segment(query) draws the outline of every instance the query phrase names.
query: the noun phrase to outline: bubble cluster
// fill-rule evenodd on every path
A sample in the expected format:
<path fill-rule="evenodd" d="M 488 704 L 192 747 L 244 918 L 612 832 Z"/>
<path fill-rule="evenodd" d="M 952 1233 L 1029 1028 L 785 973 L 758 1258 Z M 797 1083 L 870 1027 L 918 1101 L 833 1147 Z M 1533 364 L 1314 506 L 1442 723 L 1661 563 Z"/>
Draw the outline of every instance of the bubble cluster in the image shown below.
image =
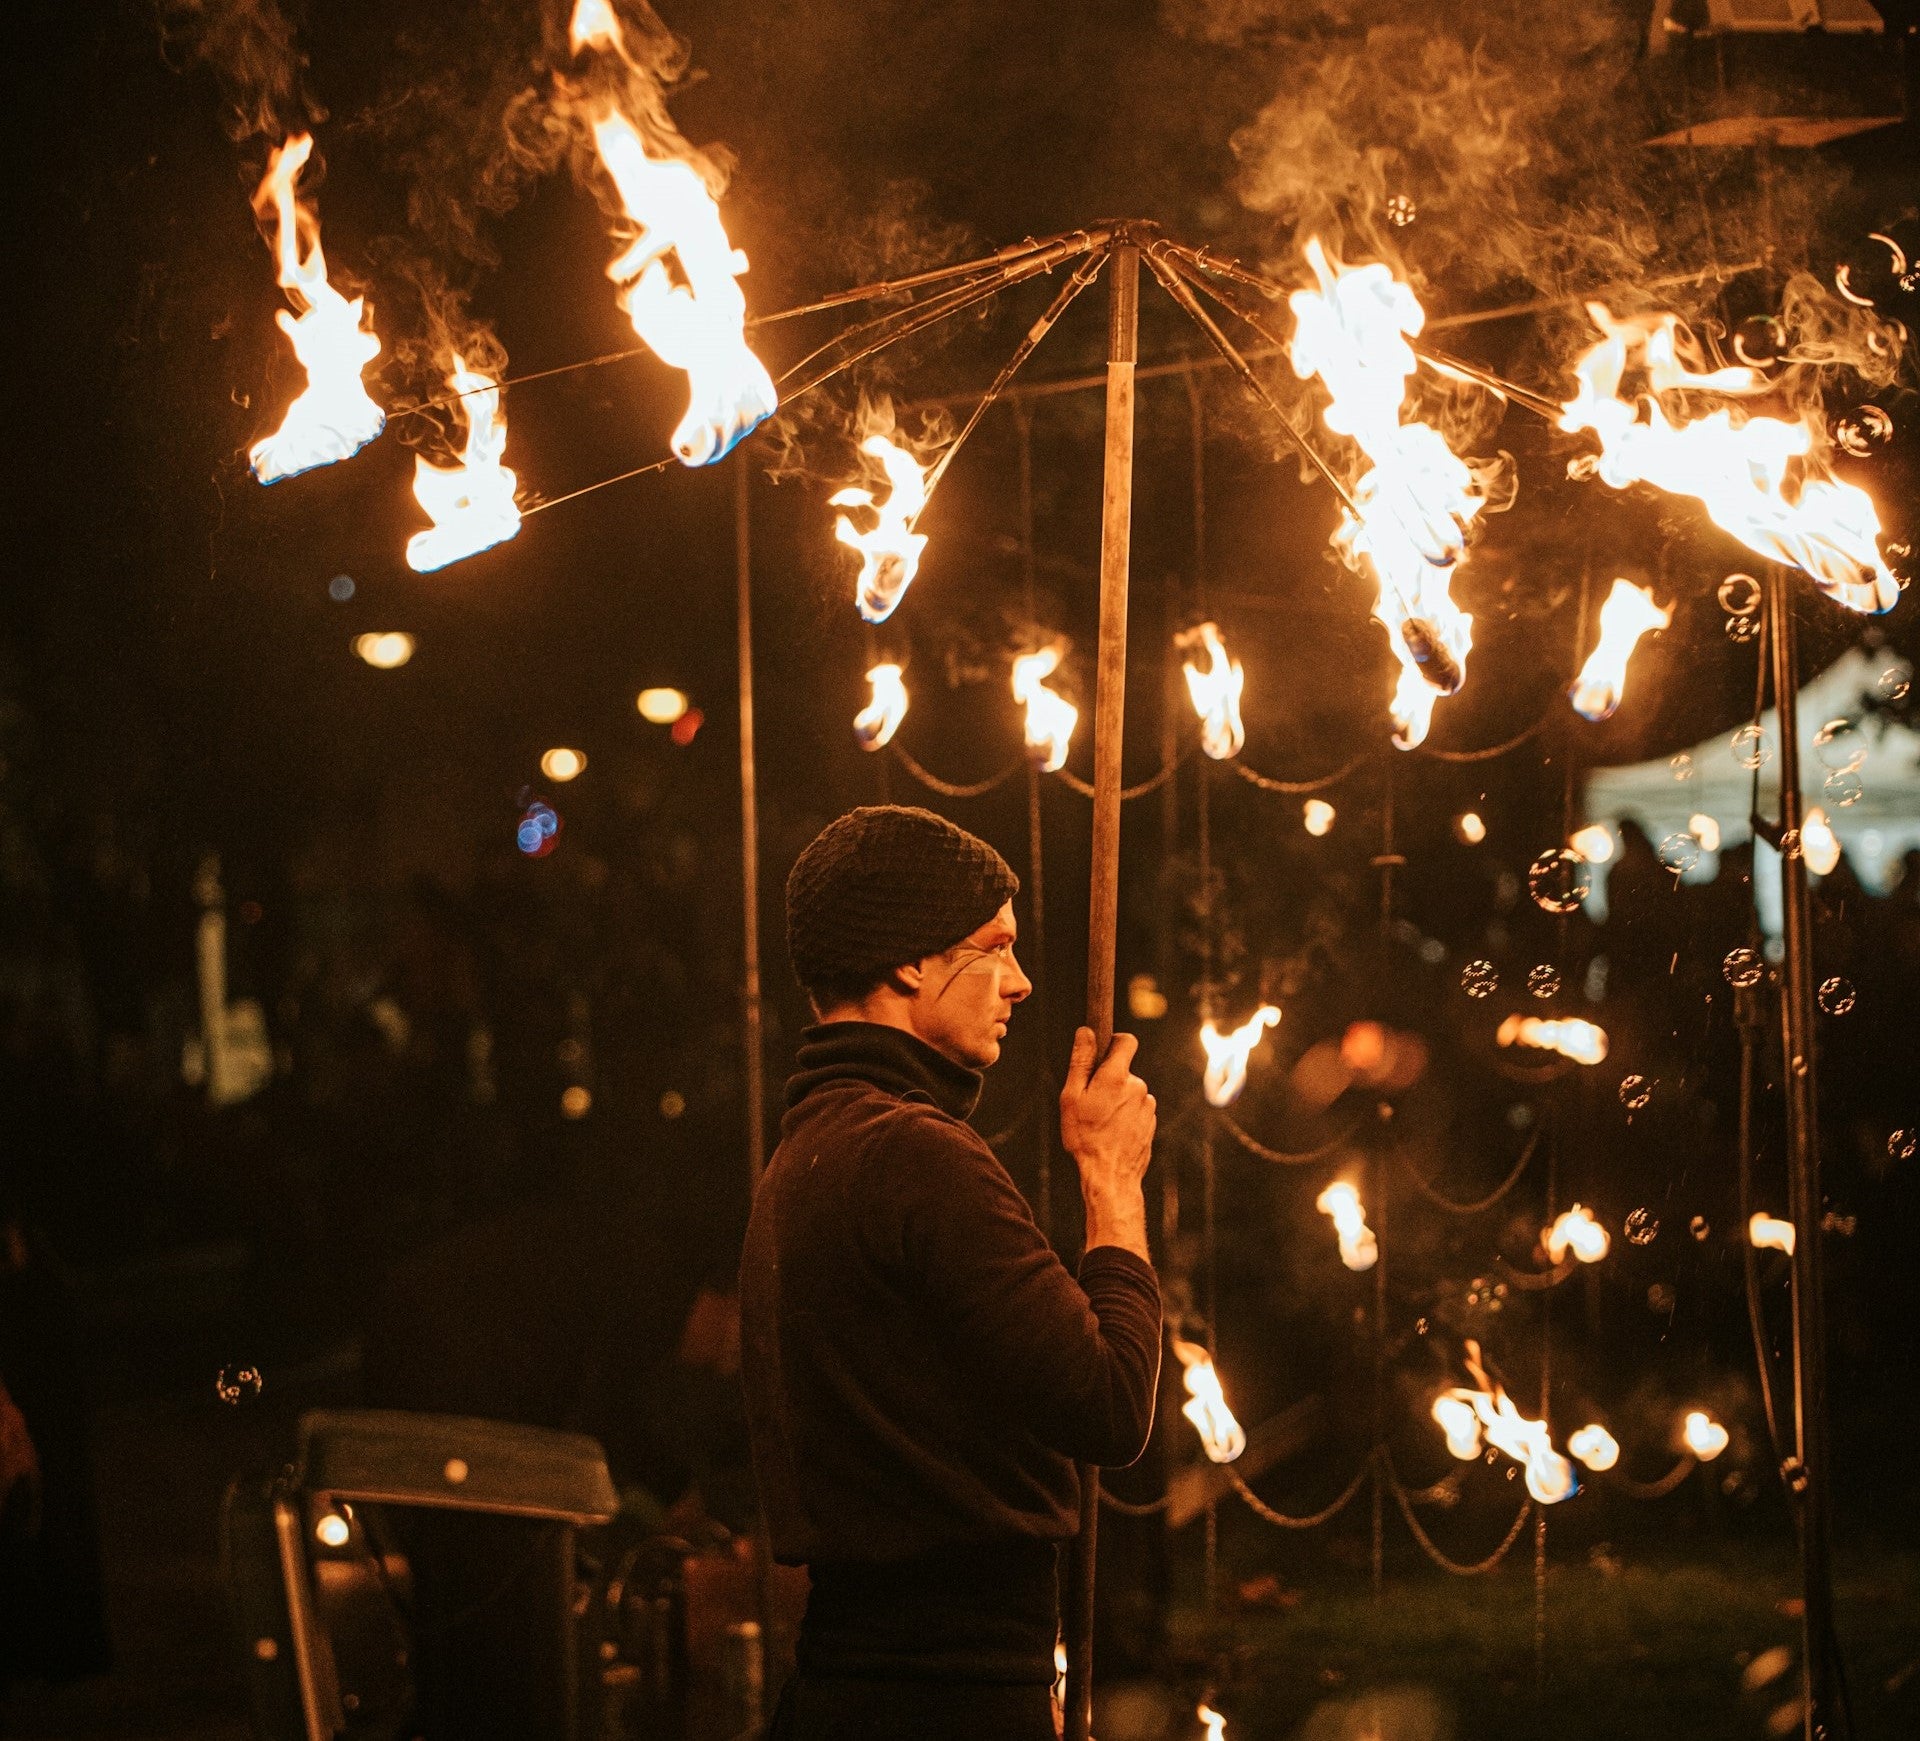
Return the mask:
<path fill-rule="evenodd" d="M 1384 210 L 1389 222 L 1398 227 L 1406 227 L 1412 224 L 1418 216 L 1417 205 L 1413 198 L 1405 194 L 1394 194 L 1386 200 Z"/>
<path fill-rule="evenodd" d="M 1530 969 L 1527 978 L 1529 992 L 1535 997 L 1543 1000 L 1552 998 L 1560 991 L 1562 981 L 1558 970 L 1550 964 L 1542 963 Z"/>
<path fill-rule="evenodd" d="M 1507 1282 L 1480 1276 L 1474 1278 L 1469 1284 L 1463 1301 L 1469 1309 L 1494 1313 L 1503 1309 L 1509 1293 Z"/>
<path fill-rule="evenodd" d="M 1689 1231 L 1696 1242 L 1703 1242 L 1710 1236 L 1711 1228 L 1707 1219 L 1700 1215 L 1696 1215 L 1691 1218 L 1689 1225 Z"/>
<path fill-rule="evenodd" d="M 1672 757 L 1669 764 L 1670 773 L 1676 782 L 1686 782 L 1694 778 L 1696 773 L 1695 765 L 1690 754 L 1683 752 Z"/>
<path fill-rule="evenodd" d="M 1867 747 L 1853 721 L 1837 717 L 1820 727 L 1812 740 L 1816 755 L 1824 767 L 1837 772 L 1856 771 L 1866 759 Z"/>
<path fill-rule="evenodd" d="M 533 800 L 516 825 L 516 844 L 523 855 L 538 858 L 548 856 L 556 847 L 558 833 L 563 825 L 560 817 L 553 807 L 541 800 Z"/>
<path fill-rule="evenodd" d="M 1831 426 L 1832 439 L 1848 454 L 1857 458 L 1868 458 L 1888 447 L 1894 433 L 1894 423 L 1891 415 L 1878 405 L 1867 404 L 1846 412 L 1835 418 Z"/>
<path fill-rule="evenodd" d="M 1461 988 L 1470 997 L 1477 999 L 1487 998 L 1497 990 L 1499 982 L 1497 970 L 1489 960 L 1476 959 L 1466 964 L 1461 976 Z"/>
<path fill-rule="evenodd" d="M 1730 617 L 1749 618 L 1756 615 L 1762 602 L 1762 591 L 1759 581 L 1751 575 L 1741 572 L 1727 574 L 1719 586 L 1716 596 L 1722 608 Z"/>
<path fill-rule="evenodd" d="M 1773 748 L 1770 736 L 1757 725 L 1749 724 L 1736 729 L 1730 740 L 1730 748 L 1736 762 L 1742 767 L 1749 770 L 1757 769 L 1772 760 Z"/>
<path fill-rule="evenodd" d="M 218 1399 L 229 1405 L 237 1405 L 258 1396 L 264 1384 L 258 1368 L 248 1365 L 235 1365 L 222 1368 L 216 1377 L 215 1388 Z"/>
<path fill-rule="evenodd" d="M 1631 1111 L 1643 1109 L 1650 1101 L 1653 1085 L 1644 1075 L 1630 1074 L 1620 1082 L 1618 1092 L 1621 1103 Z"/>
<path fill-rule="evenodd" d="M 1887 1145 L 1890 1158 L 1896 1161 L 1910 1161 L 1920 1149 L 1920 1133 L 1912 1129 L 1903 1128 L 1892 1131 L 1889 1136 Z"/>
<path fill-rule="evenodd" d="M 1544 910 L 1558 915 L 1576 910 L 1591 890 L 1591 872 L 1587 861 L 1580 855 L 1565 847 L 1544 852 L 1532 862 L 1528 874 L 1528 886 L 1533 899 Z"/>
<path fill-rule="evenodd" d="M 1693 834 L 1676 832 L 1668 835 L 1660 842 L 1657 853 L 1662 864 L 1677 876 L 1687 874 L 1699 865 L 1702 855 L 1700 843 Z"/>
<path fill-rule="evenodd" d="M 1623 1224 L 1623 1233 L 1629 1244 L 1640 1247 L 1651 1244 L 1658 1236 L 1660 1229 L 1660 1221 L 1648 1207 L 1640 1206 L 1628 1213 Z"/>
<path fill-rule="evenodd" d="M 1748 644 L 1757 639 L 1760 631 L 1760 619 L 1756 616 L 1729 616 L 1724 623 L 1724 630 L 1728 639 L 1738 645 Z"/>
<path fill-rule="evenodd" d="M 1822 982 L 1817 993 L 1819 1005 L 1824 1012 L 1833 1016 L 1841 1016 L 1852 1010 L 1856 1002 L 1856 992 L 1853 983 L 1844 976 L 1832 976 Z"/>
<path fill-rule="evenodd" d="M 1839 808 L 1849 808 L 1858 803 L 1864 795 L 1864 785 L 1858 774 L 1850 769 L 1835 771 L 1827 775 L 1823 783 L 1823 795 L 1828 802 Z"/>
<path fill-rule="evenodd" d="M 1904 668 L 1896 666 L 1888 669 L 1881 674 L 1876 683 L 1876 691 L 1881 699 L 1890 703 L 1898 703 L 1906 698 L 1910 689 L 1910 675 Z"/>
<path fill-rule="evenodd" d="M 1749 988 L 1761 982 L 1765 972 L 1764 963 L 1756 950 L 1742 946 L 1729 951 L 1722 963 L 1723 976 L 1730 985 L 1739 988 Z"/>

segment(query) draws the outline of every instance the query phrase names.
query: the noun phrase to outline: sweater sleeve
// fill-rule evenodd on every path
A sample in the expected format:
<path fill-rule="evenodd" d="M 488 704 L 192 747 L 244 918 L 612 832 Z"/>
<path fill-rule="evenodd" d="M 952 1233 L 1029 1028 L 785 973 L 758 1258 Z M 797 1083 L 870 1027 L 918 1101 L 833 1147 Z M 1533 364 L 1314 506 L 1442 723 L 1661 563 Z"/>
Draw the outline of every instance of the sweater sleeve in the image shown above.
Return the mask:
<path fill-rule="evenodd" d="M 969 1380 L 995 1409 L 1011 1411 L 1048 1449 L 1102 1466 L 1123 1466 L 1139 1458 L 1150 1436 L 1161 1348 L 1161 1299 L 1152 1265 L 1116 1246 L 1095 1247 L 1084 1256 L 1076 1282 L 1042 1236 L 1021 1193 L 995 1157 L 972 1132 L 938 1115 L 910 1113 L 885 1143 L 874 1200 L 883 1205 L 883 1238 Z"/>

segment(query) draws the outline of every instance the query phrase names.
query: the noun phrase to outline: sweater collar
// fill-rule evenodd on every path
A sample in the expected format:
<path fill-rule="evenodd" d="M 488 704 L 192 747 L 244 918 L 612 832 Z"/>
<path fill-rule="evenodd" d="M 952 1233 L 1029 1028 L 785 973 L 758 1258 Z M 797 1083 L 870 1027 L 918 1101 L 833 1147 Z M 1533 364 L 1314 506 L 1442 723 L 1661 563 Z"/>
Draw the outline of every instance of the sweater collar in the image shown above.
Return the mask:
<path fill-rule="evenodd" d="M 865 1022 L 833 1022 L 814 1026 L 802 1031 L 795 1072 L 787 1084 L 786 1103 L 789 1110 L 822 1087 L 845 1079 L 866 1082 L 893 1096 L 926 1100 L 955 1119 L 964 1120 L 972 1114 L 982 1091 L 982 1074 L 952 1061 L 908 1031 L 885 1025 Z"/>

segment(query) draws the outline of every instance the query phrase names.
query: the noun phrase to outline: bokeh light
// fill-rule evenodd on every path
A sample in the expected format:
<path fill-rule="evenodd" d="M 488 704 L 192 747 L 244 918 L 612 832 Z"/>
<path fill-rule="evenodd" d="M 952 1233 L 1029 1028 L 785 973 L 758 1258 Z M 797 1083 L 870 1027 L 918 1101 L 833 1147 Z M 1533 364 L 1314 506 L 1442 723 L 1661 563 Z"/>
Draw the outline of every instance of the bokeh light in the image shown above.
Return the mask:
<path fill-rule="evenodd" d="M 587 766 L 587 757 L 584 752 L 564 747 L 555 747 L 546 751 L 541 758 L 540 769 L 546 777 L 557 782 L 567 782 L 577 777 Z"/>
<path fill-rule="evenodd" d="M 412 658 L 416 645 L 415 637 L 408 633 L 393 631 L 364 633 L 354 638 L 352 647 L 356 655 L 374 669 L 389 670 L 404 666 Z"/>
<path fill-rule="evenodd" d="M 667 687 L 648 687 L 639 693 L 636 704 L 641 716 L 651 724 L 669 726 L 681 719 L 688 711 L 690 703 L 686 694 L 677 688 Z"/>

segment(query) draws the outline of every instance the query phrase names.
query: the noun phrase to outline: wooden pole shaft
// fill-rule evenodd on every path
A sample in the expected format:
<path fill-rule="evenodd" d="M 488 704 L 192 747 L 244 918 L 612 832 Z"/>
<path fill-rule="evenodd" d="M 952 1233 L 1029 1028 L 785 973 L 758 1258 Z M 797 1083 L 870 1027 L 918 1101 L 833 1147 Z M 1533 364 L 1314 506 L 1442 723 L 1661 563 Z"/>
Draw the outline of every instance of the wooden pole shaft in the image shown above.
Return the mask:
<path fill-rule="evenodd" d="M 1134 429 L 1134 374 L 1137 358 L 1139 250 L 1125 241 L 1112 250 L 1097 681 L 1094 709 L 1095 752 L 1087 996 L 1087 1022 L 1096 1036 L 1096 1055 L 1103 1055 L 1111 1043 L 1114 1022 L 1119 850 Z M 1088 1741 L 1090 1733 L 1095 1570 L 1099 1495 L 1099 1470 L 1081 1465 L 1081 1525 L 1070 1552 L 1066 1620 L 1068 1662 L 1064 1741 Z"/>
<path fill-rule="evenodd" d="M 742 1011 L 749 1189 L 757 1187 L 765 1162 L 765 1098 L 759 909 L 758 842 L 751 603 L 750 472 L 742 456 L 735 464 L 735 513 L 737 646 L 744 945 L 743 956 Z"/>

